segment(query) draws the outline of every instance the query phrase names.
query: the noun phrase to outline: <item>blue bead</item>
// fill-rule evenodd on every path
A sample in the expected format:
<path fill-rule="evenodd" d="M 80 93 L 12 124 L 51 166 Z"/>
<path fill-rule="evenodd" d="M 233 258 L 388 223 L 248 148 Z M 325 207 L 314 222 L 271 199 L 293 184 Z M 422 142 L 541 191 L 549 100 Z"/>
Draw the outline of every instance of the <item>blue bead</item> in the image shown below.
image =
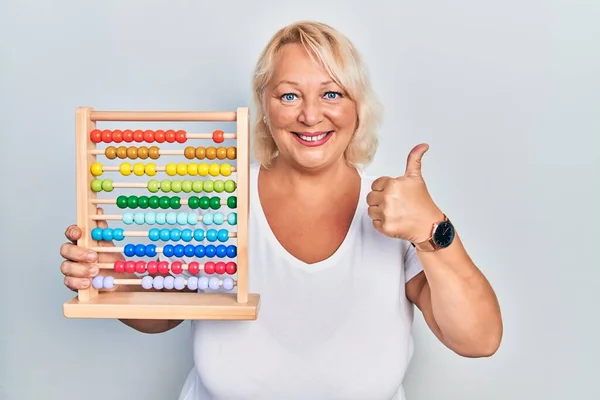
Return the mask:
<path fill-rule="evenodd" d="M 131 244 L 127 244 L 124 248 L 124 252 L 125 256 L 131 257 L 135 255 L 135 245 Z"/>
<path fill-rule="evenodd" d="M 202 223 L 207 226 L 212 224 L 213 222 L 213 214 L 209 213 L 207 213 L 202 215 Z"/>
<path fill-rule="evenodd" d="M 234 245 L 230 245 L 228 246 L 226 251 L 227 257 L 232 258 L 236 257 L 237 255 L 237 247 Z"/>
<path fill-rule="evenodd" d="M 228 214 L 227 218 L 228 224 L 233 226 L 237 224 L 237 213 L 235 212 L 231 212 L 233 213 Z"/>
<path fill-rule="evenodd" d="M 207 257 L 214 257 L 216 253 L 216 247 L 213 245 L 207 245 L 205 249 L 206 258 Z"/>
<path fill-rule="evenodd" d="M 175 241 L 179 241 L 181 237 L 181 231 L 178 229 L 172 229 L 170 232 L 170 240 Z"/>
<path fill-rule="evenodd" d="M 138 225 L 143 225 L 145 222 L 145 217 L 144 213 L 136 213 L 134 216 L 134 222 Z"/>
<path fill-rule="evenodd" d="M 177 222 L 177 214 L 174 212 L 168 212 L 166 216 L 166 220 L 167 224 L 171 225 L 175 225 Z"/>
<path fill-rule="evenodd" d="M 174 284 L 174 288 L 177 290 L 181 290 L 185 288 L 185 280 L 183 277 L 179 276 L 175 278 Z"/>
<path fill-rule="evenodd" d="M 178 213 L 176 218 L 177 224 L 182 225 L 186 225 L 188 217 L 186 212 L 180 212 Z"/>
<path fill-rule="evenodd" d="M 165 289 L 173 289 L 174 281 L 174 277 L 169 275 L 164 278 L 163 284 Z"/>
<path fill-rule="evenodd" d="M 153 286 L 153 277 L 148 275 L 142 278 L 141 286 L 145 289 L 147 290 L 152 288 Z"/>
<path fill-rule="evenodd" d="M 163 247 L 163 255 L 166 257 L 172 257 L 174 252 L 174 246 L 169 244 L 168 244 Z"/>
<path fill-rule="evenodd" d="M 200 258 L 205 256 L 206 253 L 204 245 L 196 245 L 194 254 L 195 256 Z"/>
<path fill-rule="evenodd" d="M 187 242 L 191 241 L 193 237 L 193 233 L 191 229 L 183 229 L 181 233 L 181 240 Z"/>
<path fill-rule="evenodd" d="M 103 234 L 103 229 L 101 228 L 94 228 L 91 233 L 91 236 L 93 240 L 98 241 L 102 240 Z"/>
<path fill-rule="evenodd" d="M 100 275 L 96 275 L 92 280 L 92 286 L 97 289 L 99 289 L 103 287 L 103 283 L 104 277 Z"/>
<path fill-rule="evenodd" d="M 102 240 L 107 241 L 111 241 L 113 237 L 113 231 L 111 228 L 107 228 L 102 231 Z"/>
<path fill-rule="evenodd" d="M 143 244 L 139 244 L 135 246 L 135 255 L 139 257 L 141 257 L 145 256 L 145 245 Z"/>
<path fill-rule="evenodd" d="M 192 276 L 188 278 L 187 286 L 189 290 L 197 290 L 198 288 L 198 277 L 194 276 Z"/>
<path fill-rule="evenodd" d="M 156 249 L 156 245 L 154 244 L 149 244 L 147 245 L 146 246 L 146 256 L 151 257 L 155 257 L 157 254 Z"/>
<path fill-rule="evenodd" d="M 145 214 L 145 220 L 146 224 L 150 225 L 154 225 L 156 222 L 156 213 L 151 211 Z"/>
<path fill-rule="evenodd" d="M 153 278 L 153 288 L 159 290 L 164 288 L 164 277 L 159 275 Z"/>
<path fill-rule="evenodd" d="M 218 245 L 216 249 L 216 256 L 220 258 L 224 258 L 227 254 L 227 247 L 224 245 Z"/>
<path fill-rule="evenodd" d="M 153 241 L 158 241 L 160 238 L 160 229 L 158 228 L 153 228 L 149 230 L 149 239 Z"/>
<path fill-rule="evenodd" d="M 206 232 L 206 238 L 208 241 L 213 242 L 217 240 L 217 233 L 216 229 L 208 229 Z"/>
<path fill-rule="evenodd" d="M 123 215 L 122 219 L 124 224 L 129 225 L 133 224 L 134 220 L 134 214 L 130 212 L 125 212 Z"/>
<path fill-rule="evenodd" d="M 199 217 L 197 213 L 189 213 L 187 216 L 187 224 L 192 225 L 192 226 L 198 224 L 199 221 Z M 185 222 L 184 223 L 185 225 Z"/>
<path fill-rule="evenodd" d="M 224 229 L 220 229 L 218 232 L 218 240 L 222 242 L 226 242 L 229 238 L 229 235 L 228 230 Z"/>
<path fill-rule="evenodd" d="M 187 257 L 193 257 L 195 253 L 195 246 L 190 244 L 189 244 L 185 246 L 184 251 L 184 255 Z"/>
<path fill-rule="evenodd" d="M 168 241 L 170 238 L 170 229 L 166 228 L 164 228 L 160 230 L 160 240 L 163 241 Z"/>
<path fill-rule="evenodd" d="M 226 277 L 223 281 L 223 289 L 228 290 L 226 291 L 232 290 L 234 286 L 234 282 L 232 278 L 228 277 Z"/>
<path fill-rule="evenodd" d="M 174 255 L 177 257 L 183 257 L 184 255 L 184 245 L 180 244 L 174 246 Z"/>
<path fill-rule="evenodd" d="M 156 224 L 160 225 L 164 225 L 166 222 L 166 213 L 162 212 L 158 213 L 156 213 Z"/>
<path fill-rule="evenodd" d="M 198 281 L 198 289 L 202 290 L 206 290 L 208 287 L 208 285 L 209 281 L 207 277 L 203 276 L 204 277 L 200 277 Z"/>
<path fill-rule="evenodd" d="M 224 222 L 224 215 L 222 212 L 218 212 L 214 214 L 213 219 L 214 224 L 219 225 L 223 224 Z"/>
<path fill-rule="evenodd" d="M 194 232 L 194 238 L 196 241 L 200 241 L 204 240 L 205 236 L 204 231 L 203 229 L 196 229 Z"/>
<path fill-rule="evenodd" d="M 209 280 L 209 288 L 213 290 L 215 290 L 219 289 L 220 285 L 219 282 L 219 278 L 215 277 L 211 277 Z"/>
<path fill-rule="evenodd" d="M 124 240 L 124 232 L 123 228 L 115 228 L 113 231 L 113 240 L 120 241 Z"/>
<path fill-rule="evenodd" d="M 112 276 L 106 276 L 103 281 L 103 288 L 108 289 L 112 289 L 114 286 L 114 277 Z"/>

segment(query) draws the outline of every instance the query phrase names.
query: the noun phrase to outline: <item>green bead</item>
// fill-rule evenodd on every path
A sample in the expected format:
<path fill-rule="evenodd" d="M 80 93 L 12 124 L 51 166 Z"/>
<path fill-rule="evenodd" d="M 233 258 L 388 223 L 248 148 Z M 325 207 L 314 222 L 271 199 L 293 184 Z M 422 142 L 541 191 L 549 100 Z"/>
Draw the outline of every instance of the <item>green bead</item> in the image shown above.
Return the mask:
<path fill-rule="evenodd" d="M 200 208 L 205 210 L 209 208 L 210 202 L 209 197 L 205 196 L 202 196 L 199 200 L 199 206 Z"/>
<path fill-rule="evenodd" d="M 227 203 L 228 207 L 233 209 L 236 208 L 237 204 L 237 197 L 235 196 L 231 196 L 227 199 Z"/>
<path fill-rule="evenodd" d="M 149 199 L 148 203 L 149 207 L 153 209 L 157 209 L 159 206 L 159 197 L 157 196 L 151 196 Z"/>
<path fill-rule="evenodd" d="M 218 210 L 221 206 L 221 200 L 220 198 L 215 196 L 210 198 L 210 208 L 214 210 Z"/>
<path fill-rule="evenodd" d="M 122 195 L 117 197 L 116 202 L 117 207 L 121 209 L 125 209 L 127 207 L 128 203 L 128 201 L 127 196 Z"/>
<path fill-rule="evenodd" d="M 203 190 L 206 192 L 212 192 L 213 190 L 214 182 L 210 180 L 208 180 L 204 182 L 203 186 Z"/>
<path fill-rule="evenodd" d="M 138 197 L 136 196 L 131 196 L 128 198 L 128 202 L 127 204 L 129 208 L 134 209 L 138 207 Z"/>
<path fill-rule="evenodd" d="M 177 193 L 181 192 L 182 186 L 182 182 L 179 180 L 173 180 L 171 183 L 171 191 Z"/>
<path fill-rule="evenodd" d="M 185 180 L 182 182 L 181 189 L 182 191 L 186 193 L 190 193 L 192 190 L 192 181 L 190 180 Z"/>
<path fill-rule="evenodd" d="M 148 208 L 149 204 L 149 200 L 148 196 L 143 195 L 138 198 L 138 206 L 143 209 L 144 209 Z"/>
<path fill-rule="evenodd" d="M 174 196 L 170 198 L 170 207 L 173 209 L 179 209 L 181 206 L 180 197 L 176 196 Z"/>
<path fill-rule="evenodd" d="M 94 179 L 91 183 L 91 190 L 94 192 L 98 192 L 102 191 L 102 180 L 98 179 Z"/>
<path fill-rule="evenodd" d="M 214 185 L 213 189 L 218 193 L 219 193 L 223 192 L 225 185 L 224 181 L 220 180 L 216 180 L 215 182 L 214 180 Z"/>
<path fill-rule="evenodd" d="M 199 180 L 197 180 L 193 182 L 192 186 L 192 190 L 196 193 L 201 193 L 203 189 L 203 181 Z"/>
<path fill-rule="evenodd" d="M 160 181 L 160 187 L 163 193 L 164 192 L 170 192 L 171 190 L 171 181 L 167 179 Z"/>
<path fill-rule="evenodd" d="M 158 192 L 159 188 L 159 184 L 158 180 L 154 179 L 152 179 L 148 182 L 147 187 L 149 192 L 154 193 Z"/>
<path fill-rule="evenodd" d="M 170 200 L 168 196 L 161 196 L 159 200 L 159 207 L 162 209 L 168 209 L 170 204 Z"/>
<path fill-rule="evenodd" d="M 190 196 L 188 200 L 188 206 L 192 209 L 196 209 L 199 207 L 200 203 L 200 199 L 196 196 Z"/>
<path fill-rule="evenodd" d="M 230 193 L 234 192 L 236 188 L 236 184 L 234 180 L 227 180 L 225 183 L 225 191 L 229 193 Z"/>
<path fill-rule="evenodd" d="M 103 190 L 107 192 L 111 192 L 113 189 L 113 181 L 109 179 L 106 179 L 102 181 L 102 190 Z"/>

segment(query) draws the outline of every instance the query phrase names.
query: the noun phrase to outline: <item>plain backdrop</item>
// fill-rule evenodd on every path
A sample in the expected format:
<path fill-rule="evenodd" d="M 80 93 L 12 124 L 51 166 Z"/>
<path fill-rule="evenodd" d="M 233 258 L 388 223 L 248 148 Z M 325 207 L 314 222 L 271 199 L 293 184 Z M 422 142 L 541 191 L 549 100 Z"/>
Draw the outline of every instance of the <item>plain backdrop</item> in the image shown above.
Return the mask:
<path fill-rule="evenodd" d="M 2 0 L 0 4 L 0 65 L 1 203 L 0 400 L 176 399 L 191 365 L 189 323 L 163 335 L 142 335 L 112 320 L 68 320 L 62 317 L 62 304 L 73 295 L 62 285 L 59 250 L 67 226 L 75 221 L 74 116 L 76 106 L 89 105 L 101 109 L 230 109 L 250 105 L 250 74 L 261 49 L 276 30 L 294 20 L 313 19 L 333 24 L 351 38 L 364 56 L 386 111 L 379 152 L 368 173 L 402 175 L 409 150 L 422 141 L 432 146 L 424 159 L 423 172 L 435 201 L 452 217 L 471 255 L 499 293 L 506 334 L 500 351 L 491 359 L 461 359 L 438 343 L 417 313 L 415 324 L 416 353 L 405 381 L 408 400 L 462 399 L 543 400 L 600 399 L 598 380 L 600 356 L 598 315 L 600 270 L 598 262 L 599 219 L 600 71 L 600 3 L 593 1 L 475 1 L 306 1 L 54 0 Z"/>

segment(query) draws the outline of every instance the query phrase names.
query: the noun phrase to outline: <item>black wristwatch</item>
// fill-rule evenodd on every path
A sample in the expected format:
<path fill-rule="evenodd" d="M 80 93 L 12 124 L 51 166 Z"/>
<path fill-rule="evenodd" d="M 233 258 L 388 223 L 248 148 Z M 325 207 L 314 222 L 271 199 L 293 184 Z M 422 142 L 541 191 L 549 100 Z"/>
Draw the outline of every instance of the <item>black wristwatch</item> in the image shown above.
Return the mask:
<path fill-rule="evenodd" d="M 455 238 L 455 230 L 453 225 L 444 213 L 444 219 L 441 221 L 434 224 L 433 227 L 431 237 L 426 241 L 419 243 L 411 243 L 418 251 L 435 251 L 450 246 Z"/>

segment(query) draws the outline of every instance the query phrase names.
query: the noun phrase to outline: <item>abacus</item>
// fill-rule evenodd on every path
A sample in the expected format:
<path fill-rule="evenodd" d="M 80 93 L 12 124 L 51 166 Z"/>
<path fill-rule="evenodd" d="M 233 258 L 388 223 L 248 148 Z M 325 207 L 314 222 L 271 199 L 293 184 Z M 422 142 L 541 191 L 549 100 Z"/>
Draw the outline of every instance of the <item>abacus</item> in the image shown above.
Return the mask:
<path fill-rule="evenodd" d="M 121 253 L 123 258 L 110 263 L 97 263 L 102 273 L 93 278 L 91 287 L 78 291 L 77 296 L 63 304 L 63 312 L 66 318 L 169 319 L 178 320 L 256 320 L 261 296 L 249 292 L 248 282 L 249 142 L 249 110 L 243 107 L 233 111 L 98 111 L 91 107 L 79 107 L 76 111 L 76 180 L 77 224 L 83 232 L 78 244 L 100 253 Z M 150 129 L 146 127 L 127 129 L 102 129 L 96 125 L 100 121 L 159 124 L 164 122 L 215 123 L 231 122 L 236 126 L 235 132 L 229 134 L 217 128 L 209 133 L 190 133 L 182 129 Z M 125 227 L 104 227 L 98 221 L 117 221 Z M 196 139 L 213 141 L 206 145 L 194 146 L 189 142 Z M 236 146 L 228 147 L 220 145 L 226 139 L 235 140 Z M 99 207 L 114 208 L 115 212 L 98 212 Z M 121 286 L 126 287 L 134 290 L 118 290 Z M 119 278 L 119 274 L 127 273 L 128 277 Z M 121 194 L 110 197 L 117 189 Z M 128 177 L 143 180 L 131 182 Z M 108 241 L 115 245 L 101 245 Z M 175 258 L 171 262 L 161 258 Z M 135 229 L 145 225 L 148 229 Z M 171 145 L 180 148 L 166 149 Z M 115 173 L 122 178 L 110 176 Z"/>

